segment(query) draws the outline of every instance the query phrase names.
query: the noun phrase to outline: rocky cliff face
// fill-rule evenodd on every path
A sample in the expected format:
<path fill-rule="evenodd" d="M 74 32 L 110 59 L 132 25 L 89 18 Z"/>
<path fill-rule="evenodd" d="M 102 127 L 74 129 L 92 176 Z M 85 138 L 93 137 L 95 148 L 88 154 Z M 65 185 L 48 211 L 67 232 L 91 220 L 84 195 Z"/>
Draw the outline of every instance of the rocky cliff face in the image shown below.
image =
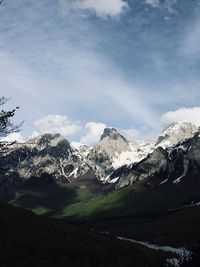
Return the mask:
<path fill-rule="evenodd" d="M 25 181 L 31 178 L 37 178 L 39 179 L 47 175 L 53 179 L 59 181 L 64 182 L 68 182 L 87 172 L 92 171 L 90 167 L 85 163 L 85 156 L 80 153 L 76 149 L 72 148 L 69 142 L 59 134 L 53 135 L 49 134 L 46 134 L 30 140 L 27 143 L 14 145 L 8 152 L 1 157 L 0 162 L 0 191 L 6 191 L 21 185 Z"/>

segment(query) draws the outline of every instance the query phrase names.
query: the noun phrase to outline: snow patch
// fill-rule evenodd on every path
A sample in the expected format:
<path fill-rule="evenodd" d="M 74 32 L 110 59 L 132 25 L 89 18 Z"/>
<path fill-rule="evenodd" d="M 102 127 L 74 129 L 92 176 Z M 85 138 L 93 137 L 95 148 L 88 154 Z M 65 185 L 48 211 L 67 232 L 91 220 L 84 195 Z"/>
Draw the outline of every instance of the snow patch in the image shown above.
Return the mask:
<path fill-rule="evenodd" d="M 77 174 L 79 169 L 77 168 L 75 168 L 69 175 L 70 177 L 74 177 L 77 178 Z"/>
<path fill-rule="evenodd" d="M 129 143 L 129 148 L 127 151 L 123 151 L 120 153 L 115 153 L 115 155 L 113 158 L 112 162 L 112 166 L 115 170 L 116 169 L 124 165 L 129 165 L 135 163 L 136 163 L 142 160 L 149 154 L 154 150 L 154 143 L 150 141 L 146 142 L 140 142 L 136 143 L 136 142 Z"/>
<path fill-rule="evenodd" d="M 181 183 L 180 182 L 183 177 L 184 176 L 181 176 L 172 182 L 175 184 Z"/>
<path fill-rule="evenodd" d="M 180 265 L 180 260 L 176 258 L 170 258 L 172 259 L 167 259 L 166 262 L 166 267 L 168 266 L 179 267 Z"/>
<path fill-rule="evenodd" d="M 117 182 L 119 179 L 119 177 L 117 177 L 115 178 L 110 181 L 108 182 L 112 184 L 113 184 Z"/>

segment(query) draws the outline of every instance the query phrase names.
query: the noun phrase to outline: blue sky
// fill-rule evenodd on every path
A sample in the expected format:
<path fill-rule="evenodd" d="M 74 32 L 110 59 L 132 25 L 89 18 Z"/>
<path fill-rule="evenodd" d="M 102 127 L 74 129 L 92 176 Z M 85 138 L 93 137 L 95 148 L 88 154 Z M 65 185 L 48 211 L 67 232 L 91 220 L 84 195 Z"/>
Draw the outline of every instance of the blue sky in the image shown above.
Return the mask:
<path fill-rule="evenodd" d="M 200 92 L 199 88 L 200 52 L 200 0 L 194 0 L 72 0 L 44 0 L 40 1 L 28 0 L 5 0 L 0 9 L 0 75 L 1 95 L 13 98 L 7 106 L 21 106 L 16 115 L 16 121 L 25 120 L 21 134 L 25 138 L 44 132 L 60 132 L 72 141 L 79 141 L 89 144 L 94 144 L 105 126 L 115 127 L 130 139 L 139 139 L 146 138 L 156 135 L 163 126 L 174 121 L 191 121 L 200 125 Z"/>

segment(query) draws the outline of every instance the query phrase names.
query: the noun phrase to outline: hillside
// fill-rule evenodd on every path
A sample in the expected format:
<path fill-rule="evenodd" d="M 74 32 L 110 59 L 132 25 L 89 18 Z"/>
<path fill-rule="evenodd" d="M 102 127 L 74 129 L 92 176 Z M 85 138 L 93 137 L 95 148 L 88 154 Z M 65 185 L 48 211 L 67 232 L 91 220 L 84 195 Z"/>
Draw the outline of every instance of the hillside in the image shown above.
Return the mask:
<path fill-rule="evenodd" d="M 0 248 L 0 266 L 10 267 L 13 266 L 36 266 L 41 267 L 48 266 L 75 266 L 79 267 L 100 266 L 133 266 L 144 267 L 153 266 L 163 267 L 167 257 L 172 258 L 173 254 L 150 250 L 142 246 L 127 243 L 108 236 L 92 233 L 88 231 L 79 229 L 76 227 L 64 224 L 59 221 L 35 215 L 31 212 L 20 209 L 4 204 L 0 203 L 0 210 L 1 214 L 0 221 L 0 233 L 1 237 Z"/>

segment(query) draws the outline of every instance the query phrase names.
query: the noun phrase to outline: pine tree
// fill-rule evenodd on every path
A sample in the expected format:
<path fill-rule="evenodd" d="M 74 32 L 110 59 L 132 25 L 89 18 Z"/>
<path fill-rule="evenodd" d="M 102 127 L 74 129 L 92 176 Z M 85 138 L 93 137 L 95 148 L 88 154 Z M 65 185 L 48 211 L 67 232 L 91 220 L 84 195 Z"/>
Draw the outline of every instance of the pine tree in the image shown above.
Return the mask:
<path fill-rule="evenodd" d="M 11 133 L 19 132 L 22 125 L 22 123 L 21 123 L 18 125 L 14 125 L 11 120 L 14 116 L 17 109 L 19 109 L 19 107 L 16 107 L 16 108 L 10 111 L 5 111 L 3 108 L 0 112 L 0 138 L 1 138 L 5 137 Z M 3 141 L 0 141 L 0 152 L 4 151 L 9 145 L 13 144 L 13 142 L 11 143 Z M 2 106 L 6 104 L 9 99 L 9 98 L 4 97 L 0 97 L 0 106 Z"/>

